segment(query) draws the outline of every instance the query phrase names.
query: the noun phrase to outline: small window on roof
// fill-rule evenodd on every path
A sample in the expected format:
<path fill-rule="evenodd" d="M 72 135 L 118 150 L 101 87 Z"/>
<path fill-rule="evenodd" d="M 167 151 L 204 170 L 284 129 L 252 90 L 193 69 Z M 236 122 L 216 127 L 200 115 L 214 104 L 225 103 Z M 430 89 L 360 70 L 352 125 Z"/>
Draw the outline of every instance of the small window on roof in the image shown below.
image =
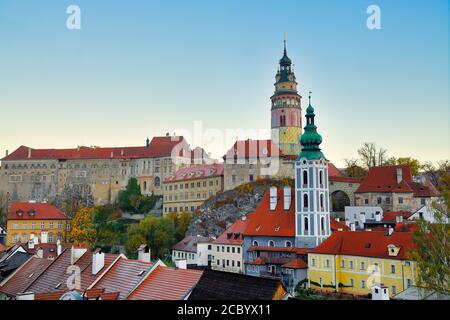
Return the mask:
<path fill-rule="evenodd" d="M 232 233 L 227 233 L 227 239 L 231 239 L 232 235 Z"/>
<path fill-rule="evenodd" d="M 62 284 L 60 281 L 55 287 L 55 289 L 58 289 Z"/>
<path fill-rule="evenodd" d="M 34 275 L 34 271 L 33 273 L 29 274 L 28 278 L 30 278 Z"/>
<path fill-rule="evenodd" d="M 365 248 L 371 248 L 371 243 L 366 243 Z"/>
<path fill-rule="evenodd" d="M 138 274 L 138 276 L 142 276 L 145 272 L 145 270 L 141 270 Z"/>

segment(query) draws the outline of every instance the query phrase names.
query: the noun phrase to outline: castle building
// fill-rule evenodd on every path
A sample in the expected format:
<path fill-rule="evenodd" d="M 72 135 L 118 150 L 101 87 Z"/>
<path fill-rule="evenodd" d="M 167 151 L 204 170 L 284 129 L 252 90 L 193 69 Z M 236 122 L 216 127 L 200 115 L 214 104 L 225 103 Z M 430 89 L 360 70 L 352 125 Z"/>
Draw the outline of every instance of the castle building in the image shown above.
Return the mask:
<path fill-rule="evenodd" d="M 296 211 L 296 247 L 305 248 L 313 248 L 317 246 L 331 234 L 330 221 L 329 187 L 328 170 L 328 161 L 323 154 L 319 147 L 322 141 L 322 137 L 317 131 L 317 127 L 314 123 L 315 119 L 314 109 L 310 102 L 306 112 L 307 123 L 300 141 L 302 149 L 297 158 L 295 167 L 296 172 L 295 177 Z"/>
<path fill-rule="evenodd" d="M 162 185 L 165 178 L 173 174 L 182 167 L 190 166 L 192 162 L 201 163 L 203 154 L 195 154 L 182 136 L 167 136 L 155 137 L 150 141 L 148 138 L 145 146 L 104 148 L 100 147 L 88 147 L 82 146 L 70 149 L 37 149 L 21 146 L 12 153 L 1 159 L 2 165 L 0 172 L 0 191 L 7 193 L 9 201 L 54 201 L 58 204 L 66 199 L 79 199 L 80 203 L 86 206 L 107 204 L 115 202 L 119 193 L 127 184 L 129 179 L 133 177 L 137 179 L 143 194 L 151 194 L 162 195 Z"/>
<path fill-rule="evenodd" d="M 301 97 L 297 91 L 297 85 L 296 78 L 294 73 L 291 59 L 287 56 L 286 41 L 284 43 L 284 53 L 279 62 L 279 69 L 276 74 L 275 92 L 271 99 L 271 133 L 272 139 L 279 147 L 282 154 L 294 156 L 298 155 L 299 151 L 298 139 L 301 134 Z"/>

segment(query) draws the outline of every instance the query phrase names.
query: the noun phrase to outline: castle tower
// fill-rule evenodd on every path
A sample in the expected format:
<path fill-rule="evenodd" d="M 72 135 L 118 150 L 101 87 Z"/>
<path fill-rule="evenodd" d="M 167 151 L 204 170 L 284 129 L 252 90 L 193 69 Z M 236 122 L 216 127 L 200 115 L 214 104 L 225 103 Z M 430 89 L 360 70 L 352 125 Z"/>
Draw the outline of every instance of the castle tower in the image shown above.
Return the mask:
<path fill-rule="evenodd" d="M 294 72 L 293 72 L 291 59 L 287 56 L 286 41 L 284 41 L 284 53 L 279 62 L 279 69 L 276 74 L 275 92 L 271 99 L 272 104 L 271 111 L 271 131 L 272 141 L 277 144 L 284 155 L 296 156 L 299 152 L 298 140 L 301 134 L 301 97 L 297 91 L 297 84 Z"/>
<path fill-rule="evenodd" d="M 328 161 L 323 154 L 319 146 L 322 141 L 321 135 L 317 132 L 317 128 L 314 122 L 315 114 L 309 98 L 309 105 L 306 111 L 306 119 L 307 123 L 300 139 L 300 143 L 302 149 L 297 158 L 295 166 L 296 175 L 295 178 L 296 200 L 296 246 L 303 248 L 313 248 L 317 246 L 331 234 L 330 221 L 329 189 L 328 172 Z"/>

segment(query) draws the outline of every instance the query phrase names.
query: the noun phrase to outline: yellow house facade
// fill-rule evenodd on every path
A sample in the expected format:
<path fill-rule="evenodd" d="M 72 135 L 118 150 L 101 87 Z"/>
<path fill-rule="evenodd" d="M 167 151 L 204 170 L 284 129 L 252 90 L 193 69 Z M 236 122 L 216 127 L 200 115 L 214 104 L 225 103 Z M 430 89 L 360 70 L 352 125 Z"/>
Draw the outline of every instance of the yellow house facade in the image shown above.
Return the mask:
<path fill-rule="evenodd" d="M 8 212 L 6 245 L 9 246 L 18 243 L 26 243 L 32 238 L 37 238 L 40 243 L 55 243 L 59 240 L 63 241 L 67 230 L 69 226 L 67 217 L 64 213 L 55 207 L 47 203 L 21 202 L 16 202 L 11 205 Z"/>
<path fill-rule="evenodd" d="M 412 234 L 408 232 L 393 232 L 389 234 L 383 231 L 349 231 L 347 232 L 336 232 L 308 255 L 308 276 L 310 288 L 326 291 L 332 291 L 358 295 L 368 295 L 371 291 L 371 287 L 375 284 L 383 284 L 388 287 L 390 297 L 395 295 L 414 285 L 417 272 L 414 262 L 408 259 L 407 252 L 412 246 Z"/>

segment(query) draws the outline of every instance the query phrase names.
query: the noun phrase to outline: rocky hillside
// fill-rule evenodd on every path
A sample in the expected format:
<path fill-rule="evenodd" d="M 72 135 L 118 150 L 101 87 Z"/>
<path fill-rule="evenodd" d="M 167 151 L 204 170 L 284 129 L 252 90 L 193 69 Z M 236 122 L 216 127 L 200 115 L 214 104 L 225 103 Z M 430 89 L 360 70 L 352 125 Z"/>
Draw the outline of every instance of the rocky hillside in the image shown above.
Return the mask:
<path fill-rule="evenodd" d="M 203 205 L 194 213 L 189 227 L 186 234 L 190 235 L 217 236 L 224 232 L 229 226 L 246 214 L 255 210 L 267 190 L 273 185 L 293 185 L 293 181 L 290 179 L 277 180 L 267 179 L 241 185 L 235 188 L 216 195 L 205 201 Z"/>

